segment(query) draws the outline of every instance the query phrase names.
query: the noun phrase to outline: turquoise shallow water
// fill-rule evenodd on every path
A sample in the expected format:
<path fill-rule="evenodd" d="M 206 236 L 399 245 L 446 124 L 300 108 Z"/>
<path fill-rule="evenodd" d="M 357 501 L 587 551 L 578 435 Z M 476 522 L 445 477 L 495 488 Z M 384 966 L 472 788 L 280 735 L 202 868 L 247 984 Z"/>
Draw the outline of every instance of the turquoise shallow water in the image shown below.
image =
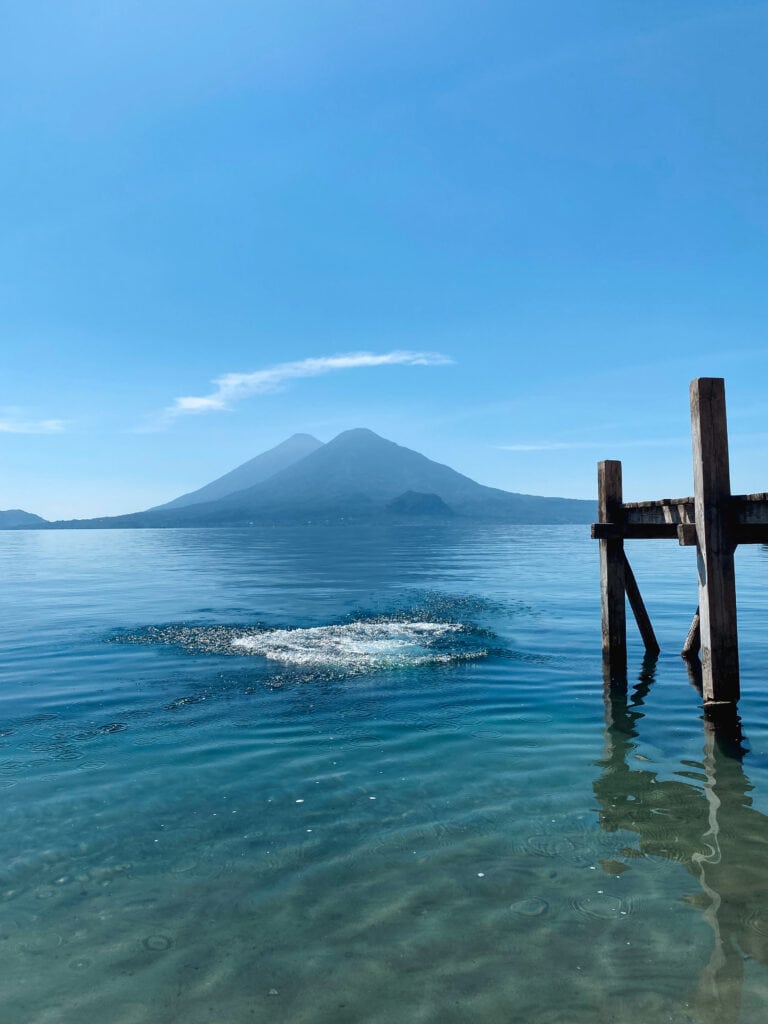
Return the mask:
<path fill-rule="evenodd" d="M 762 1022 L 768 991 L 768 741 L 766 551 L 757 547 L 738 551 L 743 737 L 706 723 L 678 652 L 696 603 L 694 554 L 665 542 L 634 544 L 628 550 L 664 650 L 656 666 L 645 665 L 633 637 L 627 690 L 603 694 L 596 549 L 583 527 L 463 529 L 455 525 L 423 528 L 0 533 L 3 584 L 0 633 L 0 1002 L 3 1024 L 321 1022 Z"/>

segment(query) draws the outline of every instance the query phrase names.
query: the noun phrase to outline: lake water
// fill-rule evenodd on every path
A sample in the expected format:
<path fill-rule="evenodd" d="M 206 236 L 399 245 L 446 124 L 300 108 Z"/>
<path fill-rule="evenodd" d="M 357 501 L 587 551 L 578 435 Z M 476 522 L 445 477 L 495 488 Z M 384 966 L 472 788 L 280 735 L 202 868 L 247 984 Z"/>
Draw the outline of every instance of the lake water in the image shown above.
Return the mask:
<path fill-rule="evenodd" d="M 433 526 L 422 527 L 0 533 L 0 1003 L 2 1024 L 162 1024 L 496 1022 L 763 1023 L 768 996 L 768 553 L 758 546 L 737 552 L 744 735 L 707 723 L 678 653 L 697 601 L 694 552 L 667 541 L 629 544 L 628 551 L 663 648 L 656 666 L 645 664 L 632 631 L 628 688 L 603 694 L 596 545 L 583 528 Z"/>

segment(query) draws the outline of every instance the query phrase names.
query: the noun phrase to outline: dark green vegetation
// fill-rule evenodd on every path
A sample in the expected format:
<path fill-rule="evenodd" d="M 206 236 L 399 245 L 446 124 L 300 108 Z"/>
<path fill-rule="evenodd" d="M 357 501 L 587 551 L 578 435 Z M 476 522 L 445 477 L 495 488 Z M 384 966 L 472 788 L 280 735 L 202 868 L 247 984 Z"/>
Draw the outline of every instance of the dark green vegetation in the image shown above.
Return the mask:
<path fill-rule="evenodd" d="M 596 505 L 590 501 L 519 494 L 481 485 L 467 477 L 412 450 L 389 441 L 366 429 L 347 430 L 323 446 L 307 435 L 298 435 L 198 491 L 154 509 L 122 516 L 45 524 L 57 528 L 104 528 L 229 526 L 263 524 L 304 524 L 349 521 L 358 522 L 388 518 L 422 516 L 519 523 L 588 523 L 595 519 Z M 237 487 L 247 477 L 281 461 L 283 467 L 248 487 Z M 200 498 L 235 487 L 213 501 Z M 302 456 L 297 454 L 303 446 L 315 448 Z"/>

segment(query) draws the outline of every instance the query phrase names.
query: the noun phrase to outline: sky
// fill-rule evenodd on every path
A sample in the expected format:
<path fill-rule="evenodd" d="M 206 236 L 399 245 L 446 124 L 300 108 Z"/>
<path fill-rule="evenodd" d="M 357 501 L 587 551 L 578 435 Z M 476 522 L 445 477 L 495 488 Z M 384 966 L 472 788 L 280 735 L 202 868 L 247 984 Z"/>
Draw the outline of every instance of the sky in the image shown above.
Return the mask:
<path fill-rule="evenodd" d="M 300 430 L 325 440 L 362 425 L 493 486 L 541 495 L 595 496 L 597 459 L 622 459 L 626 501 L 692 493 L 688 385 L 695 376 L 725 376 L 734 492 L 768 490 L 766 391 L 768 372 L 768 2 L 764 0 L 350 0 L 27 0 L 0 5 L 0 508 L 23 508 L 51 519 L 115 514 L 146 508 L 192 490 Z"/>

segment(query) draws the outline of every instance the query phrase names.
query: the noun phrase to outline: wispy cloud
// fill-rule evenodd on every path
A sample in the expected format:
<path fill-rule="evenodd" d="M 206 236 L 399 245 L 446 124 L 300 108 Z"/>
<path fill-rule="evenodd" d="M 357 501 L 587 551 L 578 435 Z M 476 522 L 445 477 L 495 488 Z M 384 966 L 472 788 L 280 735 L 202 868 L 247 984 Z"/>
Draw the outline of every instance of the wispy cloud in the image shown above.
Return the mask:
<path fill-rule="evenodd" d="M 440 353 L 407 351 L 400 350 L 381 354 L 366 352 L 356 352 L 283 363 L 249 373 L 227 373 L 213 380 L 214 389 L 208 394 L 201 396 L 183 396 L 175 399 L 173 405 L 165 410 L 165 419 L 171 419 L 186 414 L 196 414 L 230 409 L 238 402 L 253 395 L 279 391 L 290 381 L 301 378 L 315 377 L 341 370 L 360 368 L 398 365 L 417 366 L 430 366 L 451 364 L 454 360 Z"/>
<path fill-rule="evenodd" d="M 65 427 L 65 421 L 58 419 L 32 420 L 6 416 L 0 418 L 0 433 L 25 434 L 52 434 L 64 432 Z"/>
<path fill-rule="evenodd" d="M 690 445 L 690 438 L 676 437 L 672 438 L 638 439 L 617 441 L 609 438 L 605 440 L 595 441 L 548 441 L 528 443 L 496 445 L 497 449 L 515 452 L 530 452 L 584 450 L 593 450 L 610 448 L 614 451 L 625 448 L 664 447 L 677 447 L 683 445 Z"/>

